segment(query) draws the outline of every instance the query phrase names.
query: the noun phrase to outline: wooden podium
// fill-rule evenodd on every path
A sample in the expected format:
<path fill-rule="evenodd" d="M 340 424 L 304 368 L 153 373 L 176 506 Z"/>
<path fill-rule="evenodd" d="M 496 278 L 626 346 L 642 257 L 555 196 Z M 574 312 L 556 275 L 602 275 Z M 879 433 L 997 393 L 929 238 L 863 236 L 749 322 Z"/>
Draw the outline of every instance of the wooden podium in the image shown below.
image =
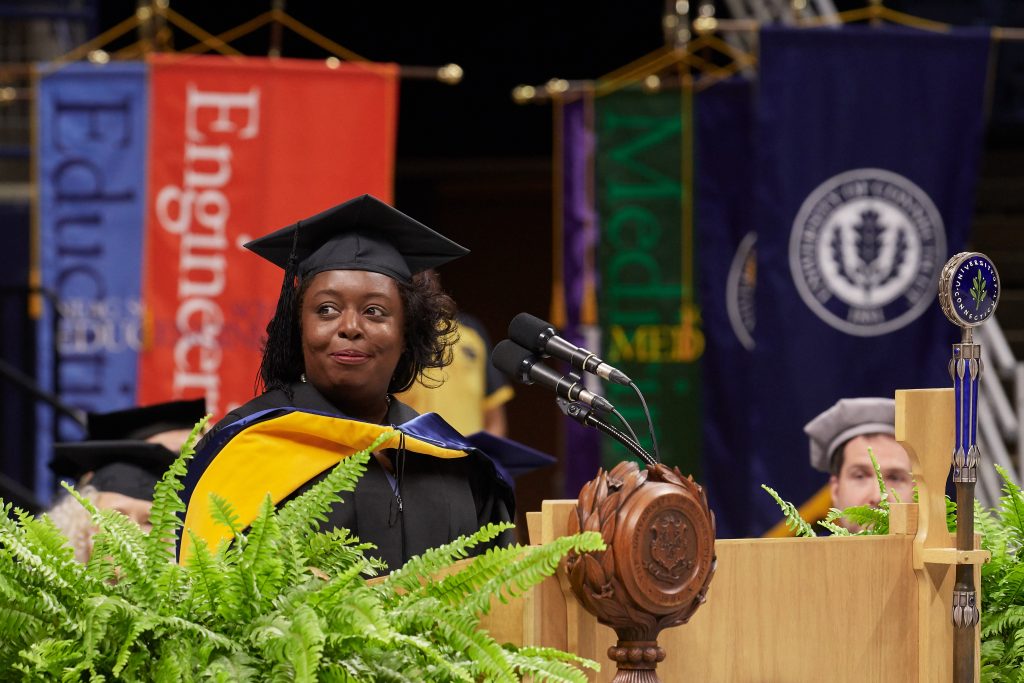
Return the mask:
<path fill-rule="evenodd" d="M 889 536 L 770 539 L 725 539 L 716 541 L 717 567 L 704 604 L 687 624 L 660 632 L 659 643 L 667 656 L 656 668 L 661 680 L 683 683 L 867 683 L 897 681 L 904 683 L 944 683 L 952 680 L 953 630 L 950 605 L 956 564 L 979 565 L 988 558 L 986 551 L 957 551 L 945 524 L 945 483 L 950 469 L 954 418 L 952 389 L 898 391 L 896 395 L 896 437 L 910 454 L 920 502 L 893 505 Z M 617 635 L 584 609 L 572 593 L 565 571 L 560 572 L 510 604 L 497 604 L 482 624 L 502 642 L 560 648 L 601 662 L 602 670 L 592 680 L 611 681 L 617 671 L 607 654 Z M 577 501 L 545 501 L 540 512 L 527 514 L 531 543 L 543 543 L 566 534 Z"/>

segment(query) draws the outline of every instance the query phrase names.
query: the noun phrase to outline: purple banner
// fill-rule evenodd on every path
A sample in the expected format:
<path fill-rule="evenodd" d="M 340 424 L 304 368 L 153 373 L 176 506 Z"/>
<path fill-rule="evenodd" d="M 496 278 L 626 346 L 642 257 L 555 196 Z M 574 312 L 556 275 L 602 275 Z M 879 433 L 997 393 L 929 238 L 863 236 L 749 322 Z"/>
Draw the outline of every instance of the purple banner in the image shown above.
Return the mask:
<path fill-rule="evenodd" d="M 575 344 L 593 349 L 599 348 L 596 314 L 596 290 L 597 284 L 596 251 L 598 238 L 596 213 L 593 191 L 593 158 L 596 138 L 592 127 L 593 101 L 589 94 L 584 94 L 580 99 L 562 104 L 562 132 L 560 149 L 562 173 L 562 269 L 566 320 L 555 322 L 562 325 L 564 336 Z M 601 463 L 599 433 L 567 418 L 565 422 L 566 454 L 565 495 L 575 498 L 584 484 L 595 476 Z"/>

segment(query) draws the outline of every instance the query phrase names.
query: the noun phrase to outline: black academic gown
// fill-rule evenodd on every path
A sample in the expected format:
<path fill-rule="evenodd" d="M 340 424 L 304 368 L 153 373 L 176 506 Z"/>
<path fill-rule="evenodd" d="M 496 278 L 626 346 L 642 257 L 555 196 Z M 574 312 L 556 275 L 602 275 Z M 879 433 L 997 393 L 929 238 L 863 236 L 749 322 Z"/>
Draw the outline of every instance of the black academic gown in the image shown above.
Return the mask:
<path fill-rule="evenodd" d="M 392 452 L 393 476 L 375 458 L 371 459 L 354 492 L 343 493 L 343 502 L 332 506 L 325 530 L 341 527 L 349 529 L 363 541 L 375 544 L 378 550 L 369 553 L 385 561 L 391 571 L 401 567 L 410 557 L 474 532 L 486 523 L 510 521 L 515 510 L 511 488 L 498 476 L 492 461 L 476 452 L 462 458 L 444 459 L 408 451 L 403 455 Z M 282 390 L 270 390 L 226 415 L 213 429 L 211 433 L 239 419 L 263 410 L 288 407 L 344 416 L 309 383 L 296 383 L 290 386 L 292 397 Z M 386 419 L 390 425 L 399 425 L 417 416 L 415 410 L 392 398 Z M 326 471 L 295 491 L 288 499 L 299 495 L 325 476 Z M 502 546 L 515 542 L 514 532 L 508 531 L 496 542 Z"/>

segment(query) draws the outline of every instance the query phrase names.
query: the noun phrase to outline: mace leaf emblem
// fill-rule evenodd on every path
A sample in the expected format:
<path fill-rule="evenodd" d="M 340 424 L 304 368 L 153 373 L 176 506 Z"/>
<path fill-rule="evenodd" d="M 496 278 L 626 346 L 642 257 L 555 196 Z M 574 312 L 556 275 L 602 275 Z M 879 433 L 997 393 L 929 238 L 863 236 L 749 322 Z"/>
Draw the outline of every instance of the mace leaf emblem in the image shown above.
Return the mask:
<path fill-rule="evenodd" d="M 986 283 L 983 277 L 980 269 L 979 268 L 972 282 L 972 287 L 970 293 L 975 302 L 976 310 L 980 308 L 981 302 L 985 299 L 987 294 L 986 287 Z"/>

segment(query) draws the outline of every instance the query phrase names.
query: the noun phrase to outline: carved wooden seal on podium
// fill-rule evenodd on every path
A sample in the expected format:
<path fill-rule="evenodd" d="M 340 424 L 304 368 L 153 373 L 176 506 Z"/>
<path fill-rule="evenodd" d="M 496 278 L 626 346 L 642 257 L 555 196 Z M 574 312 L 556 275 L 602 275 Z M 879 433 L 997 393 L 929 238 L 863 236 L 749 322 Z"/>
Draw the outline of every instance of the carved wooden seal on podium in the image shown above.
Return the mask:
<path fill-rule="evenodd" d="M 703 601 L 715 568 L 715 525 L 702 488 L 677 470 L 660 464 L 641 470 L 635 462 L 622 462 L 609 472 L 600 470 L 597 477 L 582 488 L 575 511 L 569 518 L 569 532 L 600 531 L 608 548 L 604 552 L 569 556 L 565 561 L 571 587 L 579 602 L 602 623 L 616 630 L 618 645 L 609 648 L 608 655 L 619 667 L 613 683 L 657 682 L 656 665 L 665 659 L 665 652 L 657 643 L 659 633 L 664 629 L 686 623 Z"/>

